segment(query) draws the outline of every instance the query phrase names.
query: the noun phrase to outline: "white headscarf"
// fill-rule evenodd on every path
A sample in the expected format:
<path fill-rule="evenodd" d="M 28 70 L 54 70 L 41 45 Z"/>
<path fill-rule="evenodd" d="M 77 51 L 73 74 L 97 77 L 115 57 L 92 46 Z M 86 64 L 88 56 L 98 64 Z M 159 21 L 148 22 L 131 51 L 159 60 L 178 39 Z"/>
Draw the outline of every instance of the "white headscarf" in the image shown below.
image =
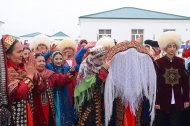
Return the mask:
<path fill-rule="evenodd" d="M 149 55 L 143 53 L 139 53 L 136 49 L 132 48 L 129 49 L 123 52 L 121 52 L 117 54 L 113 57 L 108 76 L 106 80 L 105 89 L 105 108 L 105 120 L 106 126 L 108 125 L 112 112 L 113 102 L 115 98 L 119 97 L 122 99 L 122 103 L 126 106 L 130 106 L 131 111 L 135 116 L 135 111 L 138 110 L 138 106 L 140 101 L 142 100 L 143 96 L 146 96 L 150 103 L 151 117 L 151 121 L 153 121 L 154 117 L 154 108 L 156 96 L 156 74 L 153 62 Z"/>

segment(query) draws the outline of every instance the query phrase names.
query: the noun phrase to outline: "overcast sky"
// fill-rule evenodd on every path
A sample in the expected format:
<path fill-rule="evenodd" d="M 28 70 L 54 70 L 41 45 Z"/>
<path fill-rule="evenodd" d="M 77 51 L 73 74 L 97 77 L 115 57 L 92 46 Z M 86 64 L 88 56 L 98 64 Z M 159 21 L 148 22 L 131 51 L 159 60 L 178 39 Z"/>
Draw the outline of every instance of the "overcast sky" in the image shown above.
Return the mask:
<path fill-rule="evenodd" d="M 73 38 L 77 38 L 79 35 L 78 17 L 84 15 L 91 14 L 104 11 L 115 9 L 123 7 L 135 7 L 145 9 L 162 12 L 169 13 L 186 16 L 190 16 L 190 0 L 0 0 L 0 21 L 5 22 L 3 29 L 3 33 L 8 33 L 17 36 L 19 36 L 35 32 L 40 32 L 46 34 L 51 35 L 59 31 L 61 31 Z"/>

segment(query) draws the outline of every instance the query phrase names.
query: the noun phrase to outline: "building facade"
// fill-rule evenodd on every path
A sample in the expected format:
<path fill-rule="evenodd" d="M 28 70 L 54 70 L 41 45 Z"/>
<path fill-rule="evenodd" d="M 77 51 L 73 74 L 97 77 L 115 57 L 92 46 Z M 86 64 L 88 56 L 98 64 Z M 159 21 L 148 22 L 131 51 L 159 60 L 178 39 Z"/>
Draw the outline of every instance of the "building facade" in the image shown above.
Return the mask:
<path fill-rule="evenodd" d="M 144 41 L 145 40 L 149 39 L 157 41 L 161 34 L 166 31 L 176 31 L 180 33 L 182 37 L 183 41 L 185 41 L 190 38 L 190 17 L 181 16 L 172 14 L 158 12 L 136 8 L 130 7 L 123 7 L 125 8 L 121 8 L 103 12 L 88 15 L 82 16 L 79 17 L 80 37 L 81 38 L 85 38 L 89 41 L 96 41 L 103 36 L 109 36 L 119 42 L 123 41 L 128 40 L 128 41 L 135 40 L 140 37 L 142 37 Z"/>

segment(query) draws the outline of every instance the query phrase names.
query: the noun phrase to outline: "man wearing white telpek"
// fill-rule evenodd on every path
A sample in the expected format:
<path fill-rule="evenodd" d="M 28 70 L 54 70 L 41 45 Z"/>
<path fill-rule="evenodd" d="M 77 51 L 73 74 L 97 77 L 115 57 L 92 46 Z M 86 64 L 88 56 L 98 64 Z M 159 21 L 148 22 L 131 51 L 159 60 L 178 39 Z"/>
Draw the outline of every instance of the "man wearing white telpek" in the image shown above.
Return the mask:
<path fill-rule="evenodd" d="M 124 125 L 127 124 L 127 126 L 132 126 L 136 125 L 136 126 L 140 125 L 140 121 L 138 120 L 140 115 L 138 111 L 142 111 L 142 101 L 144 95 L 149 101 L 150 105 L 151 125 L 154 118 L 154 109 L 156 94 L 156 74 L 154 66 L 153 61 L 146 51 L 145 47 L 137 43 L 130 42 L 128 43 L 122 43 L 115 46 L 109 53 L 108 59 L 109 58 L 113 57 L 108 76 L 106 80 L 105 89 L 105 120 L 106 126 L 109 124 L 110 119 L 115 120 L 116 124 Z M 113 105 L 118 103 L 116 102 L 120 102 L 122 106 L 123 104 L 123 109 L 118 111 L 124 111 L 117 114 L 112 111 L 117 110 L 118 105 Z M 117 115 L 124 117 L 118 121 Z M 115 102 L 114 102 L 117 98 L 121 99 Z M 122 113 L 124 115 L 118 115 Z"/>

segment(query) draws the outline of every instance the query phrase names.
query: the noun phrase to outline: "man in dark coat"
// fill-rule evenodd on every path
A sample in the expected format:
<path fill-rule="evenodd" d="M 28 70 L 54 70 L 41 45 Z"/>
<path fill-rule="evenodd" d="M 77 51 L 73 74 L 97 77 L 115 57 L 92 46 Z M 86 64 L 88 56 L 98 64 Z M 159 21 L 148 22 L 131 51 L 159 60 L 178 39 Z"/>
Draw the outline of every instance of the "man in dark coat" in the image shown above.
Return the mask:
<path fill-rule="evenodd" d="M 176 56 L 175 55 L 181 44 L 181 38 L 179 34 L 175 32 L 165 32 L 160 38 L 158 42 L 161 49 L 166 52 L 165 56 L 157 60 L 156 59 L 157 66 L 158 64 L 157 75 L 157 90 L 156 109 L 160 110 L 159 121 L 157 119 L 156 122 L 160 123 L 155 125 L 162 126 L 183 126 L 184 124 L 183 117 L 183 113 L 182 115 L 183 110 L 189 106 L 189 84 L 188 75 L 185 68 L 184 61 L 183 59 Z"/>

